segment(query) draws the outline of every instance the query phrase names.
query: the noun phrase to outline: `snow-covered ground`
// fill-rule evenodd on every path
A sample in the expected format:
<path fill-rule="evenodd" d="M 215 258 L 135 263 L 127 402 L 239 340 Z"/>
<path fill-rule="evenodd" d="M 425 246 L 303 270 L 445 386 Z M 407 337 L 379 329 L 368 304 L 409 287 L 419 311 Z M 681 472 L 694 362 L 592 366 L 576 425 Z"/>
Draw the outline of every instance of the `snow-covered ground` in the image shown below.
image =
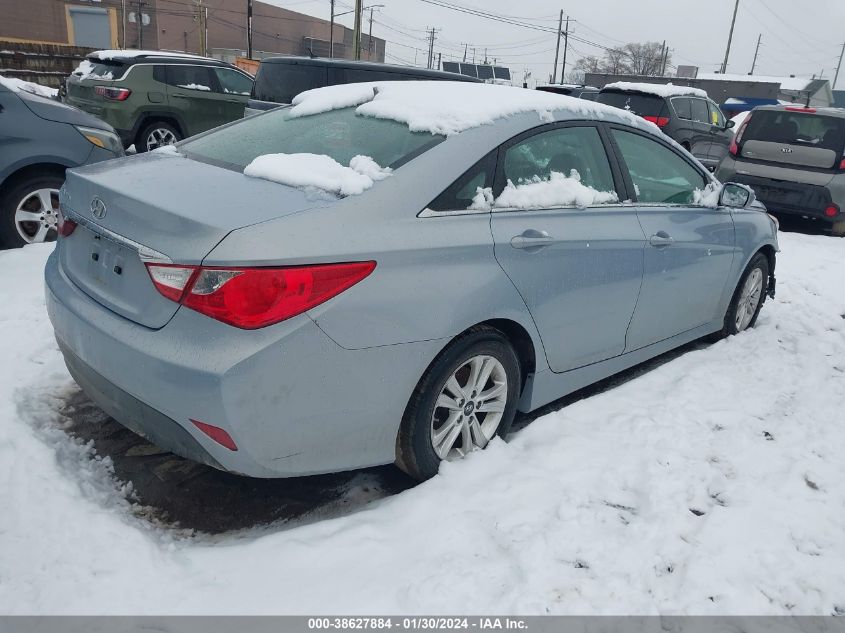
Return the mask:
<path fill-rule="evenodd" d="M 700 346 L 614 388 L 539 418 L 517 433 L 460 463 L 446 464 L 434 480 L 346 515 L 288 529 L 273 526 L 228 536 L 187 538 L 177 531 L 155 526 L 133 511 L 130 484 L 113 480 L 107 459 L 76 443 L 59 426 L 58 408 L 73 386 L 53 341 L 42 298 L 41 269 L 51 247 L 46 244 L 0 253 L 0 354 L 0 613 L 409 613 L 756 613 L 828 614 L 845 609 L 845 357 L 845 240 L 821 236 L 782 234 L 777 299 L 765 305 L 756 329 L 709 346 Z"/>

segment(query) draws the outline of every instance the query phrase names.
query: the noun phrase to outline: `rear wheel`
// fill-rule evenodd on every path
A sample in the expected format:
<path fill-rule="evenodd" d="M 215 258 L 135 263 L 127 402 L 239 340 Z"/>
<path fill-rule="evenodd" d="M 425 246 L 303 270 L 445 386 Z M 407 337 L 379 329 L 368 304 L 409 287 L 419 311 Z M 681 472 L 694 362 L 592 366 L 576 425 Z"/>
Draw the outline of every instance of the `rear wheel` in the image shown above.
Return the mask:
<path fill-rule="evenodd" d="M 422 481 L 436 475 L 441 461 L 460 459 L 470 452 L 482 449 L 496 436 L 505 436 L 513 423 L 521 384 L 521 368 L 514 349 L 501 332 L 492 328 L 479 327 L 458 338 L 437 357 L 418 384 L 405 413 L 397 440 L 397 465 L 410 475 Z"/>
<path fill-rule="evenodd" d="M 171 124 L 163 121 L 154 121 L 143 128 L 136 143 L 136 150 L 139 152 L 145 152 L 176 143 L 183 138 L 181 134 L 177 128 Z"/>
<path fill-rule="evenodd" d="M 736 289 L 726 314 L 723 329 L 717 336 L 722 337 L 737 334 L 754 326 L 768 291 L 768 283 L 770 271 L 768 258 L 762 253 L 757 253 L 752 259 L 744 272 Z"/>
<path fill-rule="evenodd" d="M 57 236 L 59 197 L 59 191 L 64 181 L 64 177 L 57 174 L 43 174 L 30 176 L 0 194 L 0 246 L 7 248 L 20 247 L 30 243 L 36 243 L 55 240 Z"/>
<path fill-rule="evenodd" d="M 845 221 L 840 221 L 832 225 L 831 230 L 833 235 L 842 237 L 845 236 Z"/>

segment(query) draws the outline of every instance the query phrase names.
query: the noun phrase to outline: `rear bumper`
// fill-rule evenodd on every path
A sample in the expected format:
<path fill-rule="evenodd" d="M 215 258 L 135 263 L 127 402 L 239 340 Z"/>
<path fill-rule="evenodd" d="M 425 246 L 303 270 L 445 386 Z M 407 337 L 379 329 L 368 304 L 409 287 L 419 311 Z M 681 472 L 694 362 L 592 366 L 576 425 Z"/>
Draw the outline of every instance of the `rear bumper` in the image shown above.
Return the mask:
<path fill-rule="evenodd" d="M 308 475 L 374 466 L 394 462 L 396 435 L 404 410 L 420 376 L 444 343 L 432 341 L 349 351 L 337 345 L 305 314 L 270 327 L 249 331 L 233 328 L 185 308 L 179 309 L 169 323 L 159 330 L 145 328 L 106 309 L 73 284 L 59 267 L 58 252 L 52 253 L 45 270 L 47 310 L 69 369 L 81 388 L 118 422 L 172 452 L 231 472 L 264 478 Z M 239 450 L 233 452 L 211 439 L 190 423 L 192 419 L 222 428 L 232 437 Z"/>

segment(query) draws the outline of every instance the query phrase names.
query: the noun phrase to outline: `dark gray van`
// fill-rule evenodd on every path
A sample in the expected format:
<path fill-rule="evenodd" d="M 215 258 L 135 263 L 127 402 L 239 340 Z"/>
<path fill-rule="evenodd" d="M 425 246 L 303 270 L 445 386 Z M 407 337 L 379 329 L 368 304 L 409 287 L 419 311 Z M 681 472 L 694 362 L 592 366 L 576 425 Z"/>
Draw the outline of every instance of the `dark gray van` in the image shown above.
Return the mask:
<path fill-rule="evenodd" d="M 260 63 L 247 107 L 246 115 L 290 103 L 297 94 L 312 89 L 333 85 L 376 81 L 437 80 L 479 82 L 476 78 L 456 73 L 396 65 L 335 59 L 286 56 L 265 58 Z"/>

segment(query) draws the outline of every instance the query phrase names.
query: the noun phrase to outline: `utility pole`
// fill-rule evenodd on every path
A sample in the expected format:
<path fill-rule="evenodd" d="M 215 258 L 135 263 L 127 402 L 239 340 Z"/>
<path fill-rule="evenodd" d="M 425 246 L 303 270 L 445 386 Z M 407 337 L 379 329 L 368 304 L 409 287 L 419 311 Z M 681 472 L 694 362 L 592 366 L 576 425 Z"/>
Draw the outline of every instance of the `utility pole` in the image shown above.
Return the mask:
<path fill-rule="evenodd" d="M 373 18 L 373 14 L 375 7 L 370 7 L 369 25 L 368 40 L 368 61 L 372 60 L 372 32 Z"/>
<path fill-rule="evenodd" d="M 441 70 L 442 52 L 438 52 L 437 70 Z"/>
<path fill-rule="evenodd" d="M 845 44 L 843 44 L 842 52 L 841 52 L 834 79 L 830 89 L 835 89 L 841 67 L 842 65 L 843 57 L 845 57 Z"/>
<path fill-rule="evenodd" d="M 465 44 L 465 48 L 463 56 L 463 62 L 466 63 L 467 57 L 468 44 L 466 42 Z"/>
<path fill-rule="evenodd" d="M 427 68 L 431 69 L 433 65 L 433 51 L 436 32 L 440 30 L 433 27 L 428 30 L 429 32 L 429 38 L 428 59 Z"/>
<path fill-rule="evenodd" d="M 749 75 L 753 75 L 756 67 L 756 62 L 758 58 L 759 49 L 761 44 L 761 40 L 762 34 L 759 34 L 754 56 L 751 69 Z"/>
<path fill-rule="evenodd" d="M 667 45 L 662 56 L 661 69 L 661 77 L 665 76 L 666 68 L 668 61 L 669 48 Z"/>
<path fill-rule="evenodd" d="M 568 15 L 566 18 L 566 26 L 564 32 L 564 50 L 561 71 L 561 79 L 560 84 L 564 83 L 565 79 L 565 71 L 567 59 L 568 43 L 569 17 Z"/>
<path fill-rule="evenodd" d="M 252 28 L 253 8 L 253 0 L 247 0 L 247 41 L 248 39 L 247 57 L 252 60 L 253 54 L 253 32 Z"/>
<path fill-rule="evenodd" d="M 122 42 L 123 42 L 122 47 L 124 50 L 126 47 L 126 0 L 122 0 L 122 29 L 123 33 Z"/>
<path fill-rule="evenodd" d="M 555 83 L 557 74 L 558 57 L 559 57 L 560 42 L 562 31 L 563 15 L 563 11 L 561 8 L 559 18 L 559 25 L 557 35 L 557 42 L 555 52 L 555 56 L 552 75 L 551 79 L 551 83 Z"/>
<path fill-rule="evenodd" d="M 334 32 L 335 3 L 335 0 L 330 0 L 330 35 L 329 39 L 330 43 L 330 51 L 329 58 L 333 58 Z"/>
<path fill-rule="evenodd" d="M 659 73 L 661 77 L 663 76 L 664 62 L 663 62 L 666 50 L 666 40 L 664 40 L 662 44 L 659 65 Z"/>
<path fill-rule="evenodd" d="M 355 8 L 354 29 L 353 36 L 354 60 L 360 60 L 361 47 L 362 7 L 362 0 L 355 0 Z"/>
<path fill-rule="evenodd" d="M 143 20 L 142 7 L 147 4 L 142 0 L 137 0 L 137 6 L 136 23 L 138 31 L 138 49 L 143 49 Z"/>
<path fill-rule="evenodd" d="M 726 73 L 732 40 L 739 3 L 739 0 L 736 0 L 732 18 L 726 50 L 725 57 L 723 63 L 721 67 L 721 73 L 724 74 Z"/>

